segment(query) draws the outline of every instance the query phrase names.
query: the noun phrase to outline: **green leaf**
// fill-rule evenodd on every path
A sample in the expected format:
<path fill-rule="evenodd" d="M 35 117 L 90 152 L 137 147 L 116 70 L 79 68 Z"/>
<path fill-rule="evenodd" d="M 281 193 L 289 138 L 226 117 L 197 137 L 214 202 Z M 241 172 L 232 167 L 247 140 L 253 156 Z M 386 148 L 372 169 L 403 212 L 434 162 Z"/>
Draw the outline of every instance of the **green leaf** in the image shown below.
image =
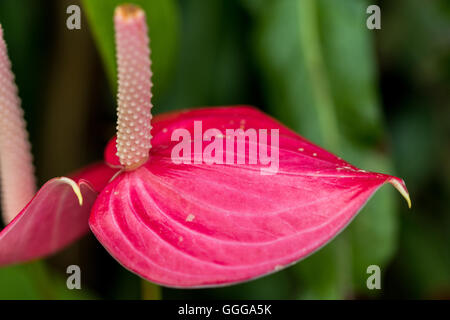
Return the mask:
<path fill-rule="evenodd" d="M 17 266 L 0 268 L 0 299 L 44 299 L 48 297 L 48 294 L 46 294 L 45 290 L 40 290 L 39 286 L 33 281 L 32 276 L 27 267 L 23 265 Z"/>
<path fill-rule="evenodd" d="M 349 0 L 339 2 L 331 0 L 321 0 L 317 2 L 320 25 L 320 36 L 322 40 L 322 50 L 327 68 L 327 73 L 339 123 L 340 134 L 348 141 L 361 147 L 369 147 L 377 144 L 382 136 L 383 128 L 381 120 L 381 109 L 378 102 L 376 87 L 375 56 L 370 31 L 366 28 L 367 10 L 368 2 Z"/>
<path fill-rule="evenodd" d="M 108 76 L 111 82 L 112 87 L 115 91 L 117 78 L 116 72 L 115 51 L 113 17 L 116 6 L 125 3 L 132 3 L 141 7 L 146 13 L 151 45 L 152 70 L 153 74 L 152 80 L 154 84 L 153 91 L 154 95 L 159 96 L 169 82 L 172 69 L 177 50 L 178 42 L 178 30 L 179 26 L 178 9 L 174 0 L 134 0 L 130 1 L 116 0 L 82 0 L 83 6 L 90 23 L 90 27 L 92 31 L 105 65 Z"/>
<path fill-rule="evenodd" d="M 49 267 L 42 261 L 34 262 L 13 266 L 0 268 L 0 300 L 5 299 L 24 299 L 28 300 L 41 299 L 91 299 L 95 297 L 83 287 L 82 290 L 69 290 L 66 285 L 66 282 L 63 276 L 55 272 L 51 272 Z"/>
<path fill-rule="evenodd" d="M 277 1 L 259 1 L 260 8 L 254 11 L 254 39 L 255 53 L 264 81 L 262 86 L 266 95 L 265 99 L 268 103 L 267 108 L 275 116 L 296 131 L 304 134 L 311 140 L 332 149 L 337 148 L 337 129 L 334 105 L 332 101 L 319 43 L 317 27 L 315 3 L 309 0 L 303 1 L 281 0 Z M 253 0 L 252 7 L 254 9 L 257 1 Z"/>
<path fill-rule="evenodd" d="M 297 281 L 299 284 L 300 289 L 296 297 L 300 299 L 339 299 L 344 297 L 345 293 L 345 286 L 349 284 L 343 281 L 348 280 L 348 274 L 342 272 L 348 269 L 342 264 L 348 261 L 346 256 L 348 243 L 342 234 L 340 236 L 311 256 L 298 264 L 291 267 L 297 276 Z"/>
<path fill-rule="evenodd" d="M 247 25 L 247 18 L 244 12 L 237 2 L 226 0 L 216 0 L 212 1 L 183 1 L 179 3 L 182 5 L 183 35 L 180 41 L 180 55 L 173 83 L 171 85 L 168 93 L 154 111 L 158 112 L 209 105 L 223 105 L 240 104 L 249 100 L 248 94 L 251 83 L 248 70 L 248 55 L 246 51 L 247 39 L 244 31 Z"/>

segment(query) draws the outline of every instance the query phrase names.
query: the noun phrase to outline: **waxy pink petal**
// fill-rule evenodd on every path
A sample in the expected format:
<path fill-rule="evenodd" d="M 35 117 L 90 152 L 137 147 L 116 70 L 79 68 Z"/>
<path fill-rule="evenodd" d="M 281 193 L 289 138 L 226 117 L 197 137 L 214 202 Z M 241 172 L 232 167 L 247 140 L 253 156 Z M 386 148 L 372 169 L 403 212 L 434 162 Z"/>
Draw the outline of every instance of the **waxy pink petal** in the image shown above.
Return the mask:
<path fill-rule="evenodd" d="M 89 229 L 88 224 L 88 219 L 91 209 L 98 194 L 116 171 L 103 164 L 94 164 L 73 175 L 73 179 L 65 177 L 53 179 L 44 184 L 34 197 L 0 233 L 0 265 L 8 265 L 36 259 L 56 252 L 86 233 Z"/>
<path fill-rule="evenodd" d="M 152 282 L 171 287 L 199 287 L 223 285 L 249 280 L 277 271 L 308 256 L 330 241 L 351 221 L 377 189 L 387 182 L 393 184 L 409 202 L 409 197 L 404 182 L 397 177 L 361 170 L 308 141 L 256 109 L 248 107 L 225 107 L 191 110 L 154 117 L 152 146 L 148 162 L 137 170 L 121 172 L 98 196 L 89 221 L 92 231 L 109 252 L 125 267 Z M 274 175 L 261 175 L 261 165 L 174 164 L 171 159 L 171 150 L 178 142 L 171 141 L 172 130 L 185 128 L 193 135 L 194 121 L 202 121 L 203 131 L 213 127 L 222 130 L 236 128 L 279 129 L 279 170 Z M 105 152 L 106 161 L 116 166 L 114 145 L 112 141 Z M 203 142 L 203 149 L 209 143 Z"/>

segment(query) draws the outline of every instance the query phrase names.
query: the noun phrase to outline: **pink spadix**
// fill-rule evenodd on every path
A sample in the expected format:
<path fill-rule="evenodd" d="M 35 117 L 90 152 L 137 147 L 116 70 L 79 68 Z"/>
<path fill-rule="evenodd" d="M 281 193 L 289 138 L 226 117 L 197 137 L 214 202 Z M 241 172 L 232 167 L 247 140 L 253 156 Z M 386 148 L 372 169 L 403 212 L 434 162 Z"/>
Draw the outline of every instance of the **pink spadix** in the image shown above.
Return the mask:
<path fill-rule="evenodd" d="M 22 110 L 20 106 L 20 100 L 17 94 L 17 89 L 11 69 L 11 64 L 8 56 L 5 42 L 3 38 L 3 29 L 0 25 L 0 169 L 2 196 L 3 219 L 7 224 L 13 219 L 35 194 L 36 190 L 34 172 L 34 168 L 32 162 L 31 148 L 28 140 L 28 136 Z"/>
<path fill-rule="evenodd" d="M 133 170 L 146 162 L 151 145 L 150 123 L 151 117 L 151 80 L 149 39 L 147 33 L 147 28 L 144 12 L 135 6 L 129 5 L 124 5 L 117 8 L 115 14 L 115 28 L 116 50 L 118 69 L 118 99 L 117 146 L 117 155 L 126 170 Z"/>

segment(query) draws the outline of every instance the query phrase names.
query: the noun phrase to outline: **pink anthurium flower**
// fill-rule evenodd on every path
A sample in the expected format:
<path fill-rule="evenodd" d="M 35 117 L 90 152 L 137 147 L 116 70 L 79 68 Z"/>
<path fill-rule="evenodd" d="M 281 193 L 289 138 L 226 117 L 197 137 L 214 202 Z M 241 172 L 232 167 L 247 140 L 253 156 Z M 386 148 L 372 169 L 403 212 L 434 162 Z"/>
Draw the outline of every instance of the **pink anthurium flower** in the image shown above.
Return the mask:
<path fill-rule="evenodd" d="M 49 181 L 36 193 L 35 181 L 29 142 L 15 83 L 3 36 L 3 30 L 0 25 L 0 174 L 1 178 L 3 219 L 7 225 L 0 233 L 0 265 L 12 264 L 30 260 L 54 253 L 90 230 L 87 223 L 90 211 L 97 194 L 106 184 L 115 171 L 103 163 L 91 165 L 70 177 L 55 178 Z"/>
<path fill-rule="evenodd" d="M 308 141 L 270 117 L 252 107 L 244 106 L 206 108 L 169 113 L 157 116 L 151 122 L 151 77 L 147 29 L 144 12 L 137 7 L 126 5 L 117 7 L 114 19 L 115 24 L 119 82 L 117 138 L 111 140 L 105 150 L 105 162 L 118 172 L 106 184 L 103 173 L 97 188 L 99 194 L 94 200 L 88 224 L 97 238 L 114 258 L 129 270 L 150 281 L 166 286 L 184 288 L 226 285 L 256 278 L 279 270 L 308 256 L 333 239 L 355 216 L 377 189 L 386 183 L 392 184 L 405 198 L 410 206 L 410 200 L 404 181 L 393 176 L 361 170 Z M 97 175 L 99 171 L 94 167 L 93 172 Z"/>
<path fill-rule="evenodd" d="M 118 133 L 105 150 L 105 161 L 113 167 L 122 167 L 121 172 L 102 191 L 95 202 L 89 221 L 91 229 L 110 254 L 125 267 L 150 281 L 170 287 L 201 287 L 222 285 L 244 281 L 277 271 L 313 253 L 332 239 L 348 224 L 378 188 L 387 182 L 397 188 L 410 204 L 408 193 L 404 182 L 397 177 L 361 170 L 306 140 L 268 116 L 252 107 L 218 107 L 175 112 L 154 117 L 150 128 L 151 115 L 147 29 L 143 12 L 135 7 L 123 7 L 116 11 L 115 21 L 119 79 Z"/>

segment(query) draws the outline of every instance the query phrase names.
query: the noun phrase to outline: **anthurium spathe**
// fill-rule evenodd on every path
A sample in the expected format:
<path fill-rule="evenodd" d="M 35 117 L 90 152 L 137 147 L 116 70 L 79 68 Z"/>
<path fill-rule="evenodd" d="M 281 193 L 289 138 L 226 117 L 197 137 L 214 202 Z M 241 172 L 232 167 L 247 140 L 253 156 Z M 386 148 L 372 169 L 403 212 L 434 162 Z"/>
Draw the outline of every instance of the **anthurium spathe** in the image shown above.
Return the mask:
<path fill-rule="evenodd" d="M 53 253 L 62 248 L 88 231 L 87 221 L 89 213 L 97 194 L 109 180 L 115 171 L 102 163 L 96 164 L 84 169 L 70 178 L 66 177 L 55 178 L 49 181 L 36 193 L 35 181 L 29 142 L 15 83 L 3 36 L 3 30 L 0 25 L 0 170 L 2 194 L 2 207 L 3 221 L 8 224 L 0 233 L 0 265 L 17 263 L 41 257 Z"/>
<path fill-rule="evenodd" d="M 244 281 L 277 271 L 313 253 L 332 239 L 348 224 L 378 188 L 388 182 L 397 188 L 410 205 L 408 193 L 402 180 L 392 176 L 361 170 L 301 137 L 278 122 L 254 108 L 245 106 L 209 108 L 183 111 L 158 116 L 153 119 L 151 129 L 149 69 L 147 33 L 143 11 L 131 5 L 116 9 L 115 21 L 119 79 L 118 133 L 105 150 L 105 160 L 113 167 L 122 167 L 121 171 L 101 192 L 95 202 L 89 221 L 91 229 L 110 254 L 125 267 L 146 279 L 167 286 L 184 288 L 222 285 Z"/>
<path fill-rule="evenodd" d="M 151 117 L 151 75 L 147 29 L 144 12 L 135 6 L 125 5 L 117 8 L 114 16 L 119 80 L 117 138 L 113 138 L 105 149 L 105 161 L 111 169 L 96 167 L 81 174 L 100 193 L 96 198 L 78 177 L 73 191 L 89 193 L 83 199 L 93 205 L 89 219 L 90 228 L 109 253 L 123 266 L 150 281 L 167 286 L 185 288 L 225 285 L 248 280 L 277 271 L 313 253 L 332 239 L 348 224 L 378 188 L 387 182 L 397 188 L 410 204 L 408 193 L 402 180 L 392 176 L 361 170 L 301 137 L 275 120 L 254 108 L 246 106 L 218 107 L 182 111 Z M 25 209 L 40 207 L 30 205 L 35 201 L 45 203 L 39 192 Z M 30 214 L 20 213 L 25 217 L 45 214 L 36 208 Z M 50 184 L 43 188 L 45 194 L 55 194 Z M 57 234 L 65 230 L 65 225 L 52 229 Z M 87 213 L 83 211 L 79 223 L 81 228 Z M 18 232 L 26 232 L 25 224 Z M 70 203 L 57 196 L 61 203 Z M 35 219 L 29 218 L 32 228 Z M 21 221 L 19 216 L 11 222 Z M 69 208 L 76 207 L 73 201 Z M 14 229 L 8 225 L 6 231 Z"/>

